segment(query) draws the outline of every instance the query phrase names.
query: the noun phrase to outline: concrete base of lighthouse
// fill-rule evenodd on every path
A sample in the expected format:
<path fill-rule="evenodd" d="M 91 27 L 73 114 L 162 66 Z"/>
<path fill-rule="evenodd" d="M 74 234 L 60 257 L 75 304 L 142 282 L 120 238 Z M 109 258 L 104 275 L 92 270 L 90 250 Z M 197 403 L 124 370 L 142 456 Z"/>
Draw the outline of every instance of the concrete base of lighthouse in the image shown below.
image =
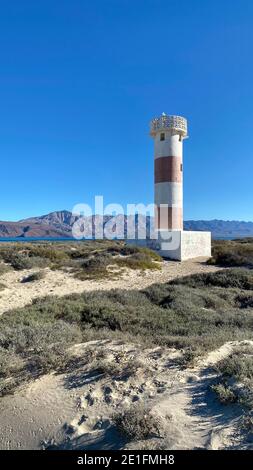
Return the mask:
<path fill-rule="evenodd" d="M 157 239 L 148 241 L 147 245 L 151 248 L 155 249 L 162 257 L 174 260 L 182 261 L 199 257 L 204 257 L 208 258 L 211 257 L 211 232 L 193 231 L 170 231 L 159 230 Z"/>
<path fill-rule="evenodd" d="M 202 257 L 208 258 L 211 257 L 211 232 L 174 230 L 173 231 L 159 230 L 157 232 L 157 238 L 144 240 L 129 240 L 130 243 L 148 247 L 159 253 L 164 258 L 181 261 Z"/>

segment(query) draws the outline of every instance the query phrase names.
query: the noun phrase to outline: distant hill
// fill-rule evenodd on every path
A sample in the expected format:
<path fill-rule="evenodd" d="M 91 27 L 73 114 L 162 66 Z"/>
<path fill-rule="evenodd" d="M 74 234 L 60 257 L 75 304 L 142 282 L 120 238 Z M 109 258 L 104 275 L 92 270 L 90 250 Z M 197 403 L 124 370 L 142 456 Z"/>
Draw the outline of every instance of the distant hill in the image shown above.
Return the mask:
<path fill-rule="evenodd" d="M 16 237 L 23 238 L 36 237 L 59 238 L 72 237 L 72 227 L 77 218 L 69 211 L 64 210 L 53 212 L 45 215 L 33 217 L 15 222 L 10 222 L 0 221 L 0 238 L 12 238 Z M 211 231 L 214 238 L 227 237 L 253 237 L 253 222 L 237 221 L 211 220 L 209 221 L 199 220 L 190 220 L 184 222 L 184 230 Z M 86 218 L 88 224 L 94 227 L 94 223 L 95 219 L 100 221 L 103 225 L 110 220 L 112 216 L 105 215 L 103 221 L 100 215 L 94 216 Z M 126 216 L 120 215 L 117 218 L 117 223 L 126 233 L 126 224 L 127 220 Z M 145 220 L 144 216 L 139 216 L 141 226 L 145 227 Z M 148 218 L 147 224 L 148 228 L 153 222 L 153 218 Z"/>
<path fill-rule="evenodd" d="M 35 223 L 23 222 L 5 222 L 0 221 L 0 238 L 24 238 L 35 237 L 46 238 L 50 237 L 55 238 L 61 238 L 66 236 L 65 231 L 58 229 L 52 225 Z"/>
<path fill-rule="evenodd" d="M 184 230 L 211 231 L 213 238 L 228 237 L 234 238 L 239 237 L 253 237 L 253 222 L 237 221 L 230 221 L 218 220 L 214 219 L 209 221 L 199 220 L 195 221 L 195 220 L 184 221 Z"/>

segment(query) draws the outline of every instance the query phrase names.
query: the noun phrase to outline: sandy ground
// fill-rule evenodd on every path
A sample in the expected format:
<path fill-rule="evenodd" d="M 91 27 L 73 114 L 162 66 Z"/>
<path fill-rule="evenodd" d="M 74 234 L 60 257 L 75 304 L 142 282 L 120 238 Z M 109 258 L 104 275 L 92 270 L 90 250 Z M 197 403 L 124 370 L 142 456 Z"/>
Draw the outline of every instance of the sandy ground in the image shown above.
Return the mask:
<path fill-rule="evenodd" d="M 123 362 L 129 360 L 138 360 L 139 365 L 136 373 L 122 380 L 117 380 L 116 376 L 98 373 L 91 365 L 81 365 L 67 374 L 58 375 L 50 374 L 43 377 L 11 396 L 3 397 L 0 402 L 0 449 L 40 449 L 50 444 L 62 449 L 115 449 L 119 448 L 146 449 L 231 449 L 244 448 L 253 449 L 253 445 L 241 428 L 242 411 L 239 405 L 221 405 L 210 390 L 210 386 L 216 381 L 217 377 L 212 367 L 216 362 L 230 354 L 233 349 L 241 344 L 249 344 L 253 347 L 253 342 L 230 342 L 200 359 L 193 369 L 182 369 L 177 361 L 181 353 L 177 350 L 161 348 L 149 349 L 144 350 L 135 345 L 106 341 L 95 341 L 84 344 L 77 345 L 70 350 L 77 359 L 83 357 L 87 349 L 100 351 L 109 363 L 113 363 L 119 353 Z M 127 441 L 119 432 L 113 424 L 112 417 L 115 413 L 128 409 L 138 403 L 144 404 L 159 421 L 160 435 L 145 441 Z"/>
<path fill-rule="evenodd" d="M 25 276 L 39 270 L 10 271 L 1 276 L 0 281 L 5 287 L 0 293 L 0 314 L 11 309 L 24 306 L 32 302 L 35 298 L 50 295 L 64 296 L 68 294 L 100 289 L 105 290 L 114 288 L 133 289 L 141 289 L 158 282 L 163 283 L 175 278 L 201 272 L 206 272 L 217 271 L 217 267 L 204 264 L 204 259 L 181 262 L 164 261 L 161 270 L 150 270 L 142 272 L 127 269 L 119 280 L 83 281 L 76 279 L 69 273 L 57 270 L 53 271 L 49 269 L 44 269 L 45 277 L 38 281 L 27 283 L 20 283 Z"/>

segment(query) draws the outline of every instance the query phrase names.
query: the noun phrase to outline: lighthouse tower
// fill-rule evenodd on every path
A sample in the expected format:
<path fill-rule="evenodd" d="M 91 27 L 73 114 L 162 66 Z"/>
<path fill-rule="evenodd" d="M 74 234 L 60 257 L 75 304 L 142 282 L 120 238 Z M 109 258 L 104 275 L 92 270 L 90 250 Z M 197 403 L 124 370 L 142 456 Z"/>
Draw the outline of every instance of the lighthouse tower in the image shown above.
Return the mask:
<path fill-rule="evenodd" d="M 163 113 L 161 117 L 156 118 L 151 121 L 151 126 L 150 135 L 154 138 L 155 148 L 154 176 L 155 184 L 156 225 L 157 230 L 183 230 L 183 141 L 187 136 L 187 120 L 180 116 L 169 116 Z"/>
<path fill-rule="evenodd" d="M 164 113 L 151 121 L 150 134 L 154 139 L 154 172 L 155 194 L 155 231 L 157 235 L 157 242 L 153 245 L 163 257 L 179 260 L 200 257 L 211 257 L 211 232 L 196 232 L 183 230 L 183 142 L 187 136 L 187 121 L 184 117 L 173 115 L 168 115 Z M 152 242 L 148 243 L 152 249 Z"/>

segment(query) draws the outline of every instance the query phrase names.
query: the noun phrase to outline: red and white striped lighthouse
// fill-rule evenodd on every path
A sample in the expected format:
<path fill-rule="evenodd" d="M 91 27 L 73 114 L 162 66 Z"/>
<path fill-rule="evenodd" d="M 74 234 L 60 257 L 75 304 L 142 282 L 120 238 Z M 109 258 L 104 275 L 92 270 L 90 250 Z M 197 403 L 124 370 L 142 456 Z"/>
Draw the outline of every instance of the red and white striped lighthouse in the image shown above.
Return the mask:
<path fill-rule="evenodd" d="M 155 148 L 155 194 L 156 216 L 156 228 L 159 230 L 183 230 L 183 163 L 182 159 L 183 153 L 183 139 L 187 137 L 187 120 L 180 116 L 169 116 L 164 113 L 161 116 L 152 120 L 150 134 L 154 138 Z"/>

